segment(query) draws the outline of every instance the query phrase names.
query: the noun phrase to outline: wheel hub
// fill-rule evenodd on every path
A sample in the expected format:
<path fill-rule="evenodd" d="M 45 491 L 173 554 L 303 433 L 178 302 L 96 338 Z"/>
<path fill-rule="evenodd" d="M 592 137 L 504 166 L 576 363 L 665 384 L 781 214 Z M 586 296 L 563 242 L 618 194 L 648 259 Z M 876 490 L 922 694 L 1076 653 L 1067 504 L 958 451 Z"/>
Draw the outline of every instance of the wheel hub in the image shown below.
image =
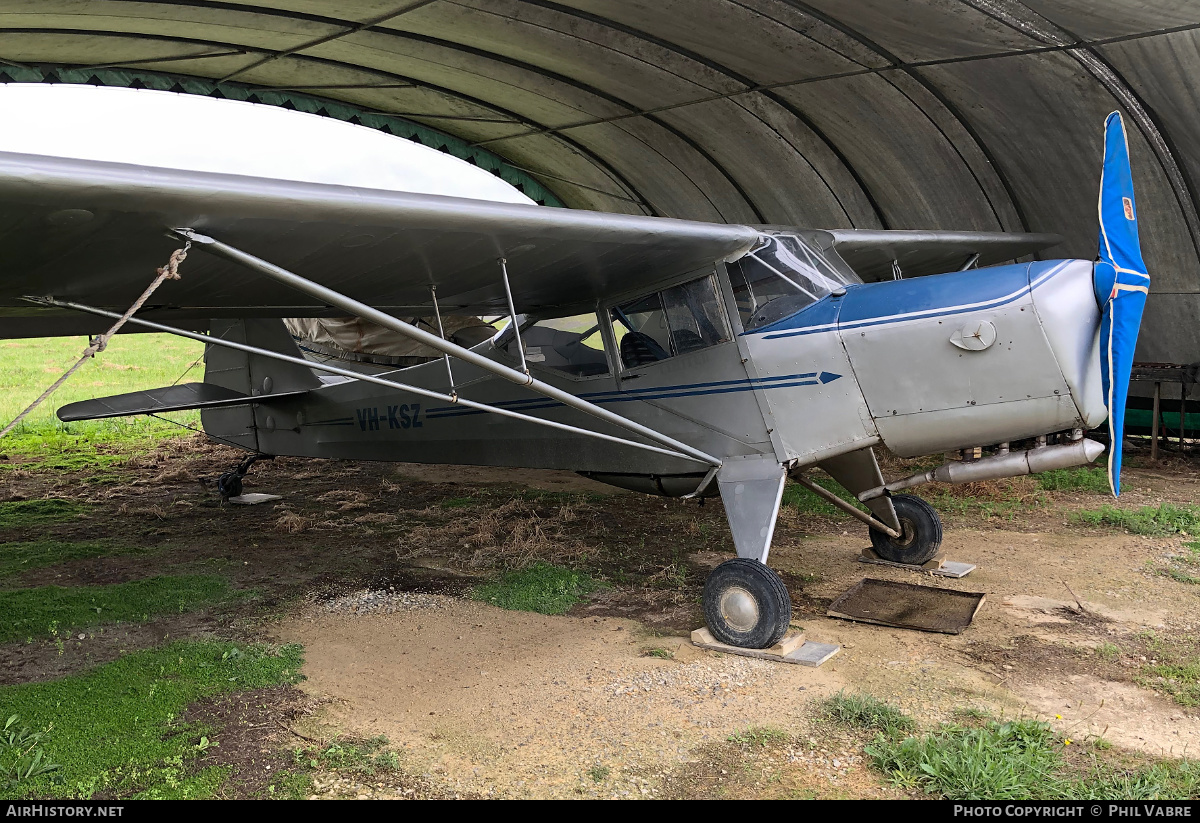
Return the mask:
<path fill-rule="evenodd" d="M 738 632 L 750 632 L 759 623 L 761 616 L 759 606 L 757 601 L 748 590 L 739 586 L 727 588 L 720 596 L 719 605 L 721 615 L 730 628 Z"/>
<path fill-rule="evenodd" d="M 901 527 L 901 534 L 900 538 L 892 538 L 892 542 L 898 546 L 906 547 L 913 543 L 916 536 L 916 528 L 914 523 L 910 520 L 906 518 L 900 518 Z"/>

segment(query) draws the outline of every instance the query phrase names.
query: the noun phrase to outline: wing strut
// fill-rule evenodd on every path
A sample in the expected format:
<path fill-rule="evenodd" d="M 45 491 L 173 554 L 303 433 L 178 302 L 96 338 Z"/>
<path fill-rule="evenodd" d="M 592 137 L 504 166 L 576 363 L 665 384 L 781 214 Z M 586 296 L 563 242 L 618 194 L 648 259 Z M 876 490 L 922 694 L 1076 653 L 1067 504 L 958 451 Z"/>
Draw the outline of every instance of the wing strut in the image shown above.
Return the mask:
<path fill-rule="evenodd" d="M 326 304 L 400 333 L 436 350 L 441 351 L 573 408 L 644 437 L 669 449 L 711 466 L 721 466 L 719 459 L 691 446 L 536 379 L 532 375 L 512 369 L 390 315 L 224 243 L 186 228 L 174 229 L 176 234 L 194 243 L 196 247 L 235 262 L 312 296 Z M 451 402 L 464 403 L 462 399 L 449 398 Z"/>
<path fill-rule="evenodd" d="M 530 373 L 525 356 L 525 349 L 520 334 L 520 330 L 510 287 L 505 257 L 498 260 L 504 286 L 511 323 L 517 346 L 522 372 L 529 377 Z"/>
<path fill-rule="evenodd" d="M 134 325 L 195 340 L 204 344 L 225 347 L 354 379 L 416 394 L 433 399 L 455 403 L 462 406 L 520 420 L 676 458 L 708 462 L 674 449 L 662 448 L 550 420 L 436 391 L 322 363 L 310 361 L 262 348 L 176 328 L 131 316 L 126 322 Z M 45 297 L 26 297 L 30 302 L 78 311 L 103 317 L 118 318 L 119 314 L 87 305 Z M 247 397 L 244 402 L 257 402 L 263 398 Z"/>
<path fill-rule="evenodd" d="M 435 313 L 439 335 L 444 341 L 446 337 L 438 303 L 436 293 L 436 285 L 431 285 L 430 290 L 432 303 Z M 446 366 L 451 399 L 457 398 L 458 394 L 455 387 L 455 383 L 449 353 L 443 352 L 444 361 Z"/>

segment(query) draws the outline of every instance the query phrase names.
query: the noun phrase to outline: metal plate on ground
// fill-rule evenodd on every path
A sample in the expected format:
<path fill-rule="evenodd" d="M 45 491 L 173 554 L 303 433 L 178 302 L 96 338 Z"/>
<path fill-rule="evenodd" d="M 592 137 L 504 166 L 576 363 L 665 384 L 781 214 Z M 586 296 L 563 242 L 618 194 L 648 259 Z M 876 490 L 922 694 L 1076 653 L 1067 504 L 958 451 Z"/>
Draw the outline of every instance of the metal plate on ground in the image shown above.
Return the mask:
<path fill-rule="evenodd" d="M 811 667 L 818 667 L 841 651 L 840 645 L 807 641 L 801 646 L 783 658 L 788 662 Z"/>
<path fill-rule="evenodd" d="M 227 502 L 237 505 L 255 505 L 271 501 L 282 499 L 282 495 L 277 495 L 261 493 L 250 493 L 229 497 Z"/>
<path fill-rule="evenodd" d="M 957 634 L 969 626 L 985 599 L 984 593 L 966 592 L 906 583 L 865 578 L 830 604 L 828 616 L 868 623 L 933 632 Z"/>

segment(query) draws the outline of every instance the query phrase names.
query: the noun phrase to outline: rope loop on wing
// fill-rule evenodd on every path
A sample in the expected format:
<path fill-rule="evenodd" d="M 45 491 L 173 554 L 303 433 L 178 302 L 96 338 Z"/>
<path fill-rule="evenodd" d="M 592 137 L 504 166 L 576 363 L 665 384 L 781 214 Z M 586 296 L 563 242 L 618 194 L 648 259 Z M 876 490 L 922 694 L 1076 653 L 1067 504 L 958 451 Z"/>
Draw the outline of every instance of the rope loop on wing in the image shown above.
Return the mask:
<path fill-rule="evenodd" d="M 100 352 L 104 351 L 111 339 L 146 302 L 165 281 L 182 279 L 178 269 L 187 256 L 192 243 L 188 240 L 183 247 L 173 251 L 166 265 L 158 268 L 156 277 L 120 318 L 103 334 L 90 339 L 89 344 L 77 361 L 59 378 L 5 427 L 0 433 L 0 438 L 6 436 L 60 387 L 86 362 Z"/>

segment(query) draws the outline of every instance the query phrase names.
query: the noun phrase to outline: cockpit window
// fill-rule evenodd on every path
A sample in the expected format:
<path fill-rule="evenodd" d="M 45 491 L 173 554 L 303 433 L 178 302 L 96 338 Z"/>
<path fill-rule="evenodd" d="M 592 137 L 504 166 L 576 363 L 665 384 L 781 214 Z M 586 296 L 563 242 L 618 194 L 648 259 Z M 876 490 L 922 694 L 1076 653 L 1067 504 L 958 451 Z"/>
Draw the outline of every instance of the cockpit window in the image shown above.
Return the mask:
<path fill-rule="evenodd" d="M 625 368 L 632 368 L 712 346 L 730 340 L 731 336 L 717 294 L 713 278 L 708 276 L 619 305 L 611 310 L 614 334 L 617 341 L 621 360 Z"/>
<path fill-rule="evenodd" d="M 859 281 L 849 279 L 799 236 L 787 234 L 765 235 L 766 243 L 727 266 L 743 327 L 747 331 L 766 325 L 793 314 L 849 283 Z"/>
<path fill-rule="evenodd" d="M 527 363 L 554 370 L 576 378 L 604 375 L 610 372 L 596 313 L 590 313 L 577 316 L 540 320 L 530 325 L 520 325 Z M 509 333 L 498 338 L 497 345 L 516 357 L 515 335 Z"/>

